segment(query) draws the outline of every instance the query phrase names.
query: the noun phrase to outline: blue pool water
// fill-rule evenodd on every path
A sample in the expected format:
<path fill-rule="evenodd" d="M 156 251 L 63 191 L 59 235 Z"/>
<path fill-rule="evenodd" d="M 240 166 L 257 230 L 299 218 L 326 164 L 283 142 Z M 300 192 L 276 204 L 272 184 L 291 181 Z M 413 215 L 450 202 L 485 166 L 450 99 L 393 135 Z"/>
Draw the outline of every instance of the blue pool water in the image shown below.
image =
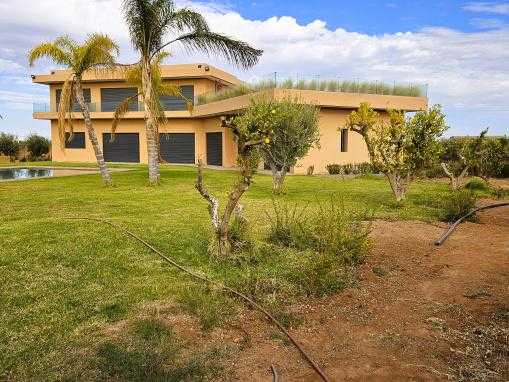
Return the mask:
<path fill-rule="evenodd" d="M 50 177 L 54 175 L 53 169 L 46 169 L 24 168 L 6 168 L 4 169 L 0 168 L 0 180 L 4 180 L 27 179 L 43 177 Z"/>

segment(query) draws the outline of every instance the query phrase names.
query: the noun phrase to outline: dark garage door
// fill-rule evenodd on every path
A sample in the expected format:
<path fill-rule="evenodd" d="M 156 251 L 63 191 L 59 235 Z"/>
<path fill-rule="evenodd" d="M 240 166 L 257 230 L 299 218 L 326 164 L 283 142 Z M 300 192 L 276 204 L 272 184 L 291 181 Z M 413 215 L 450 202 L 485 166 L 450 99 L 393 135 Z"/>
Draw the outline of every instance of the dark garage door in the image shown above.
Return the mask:
<path fill-rule="evenodd" d="M 206 133 L 207 159 L 207 165 L 213 165 L 222 166 L 222 135 L 221 131 L 216 133 Z"/>
<path fill-rule="evenodd" d="M 104 157 L 106 162 L 129 162 L 138 163 L 140 162 L 139 139 L 138 133 L 119 133 L 115 134 L 113 142 L 110 142 L 110 133 L 103 133 L 103 143 Z"/>
<path fill-rule="evenodd" d="M 194 133 L 164 133 L 160 135 L 160 153 L 163 160 L 170 163 L 195 164 L 195 137 Z"/>

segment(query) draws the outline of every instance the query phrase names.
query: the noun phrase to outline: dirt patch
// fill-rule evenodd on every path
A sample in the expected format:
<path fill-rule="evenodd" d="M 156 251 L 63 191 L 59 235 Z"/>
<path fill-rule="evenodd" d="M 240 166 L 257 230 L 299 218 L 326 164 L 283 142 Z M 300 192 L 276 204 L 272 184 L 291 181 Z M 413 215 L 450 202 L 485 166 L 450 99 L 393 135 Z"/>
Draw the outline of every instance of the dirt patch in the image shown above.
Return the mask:
<path fill-rule="evenodd" d="M 373 234 L 376 244 L 373 253 L 358 271 L 359 285 L 327 299 L 303 301 L 292 308 L 304 318 L 303 324 L 291 332 L 324 368 L 333 381 L 418 381 L 453 380 L 504 381 L 509 379 L 509 213 L 506 208 L 484 212 L 477 223 L 466 223 L 441 247 L 434 247 L 433 242 L 446 228 L 445 224 L 402 221 L 396 222 L 376 221 Z M 255 314 L 248 313 L 239 318 L 239 326 L 226 332 L 222 330 L 213 334 L 235 344 L 238 350 L 231 366 L 235 371 L 235 381 L 271 381 L 269 368 L 272 363 L 278 368 L 284 381 L 313 381 L 318 380 L 296 352 L 279 333 Z"/>
<path fill-rule="evenodd" d="M 358 284 L 341 293 L 322 299 L 304 299 L 288 308 L 303 319 L 302 324 L 289 330 L 323 368 L 332 381 L 509 381 L 509 209 L 501 208 L 483 212 L 476 223 L 463 223 L 441 248 L 432 243 L 448 228 L 446 223 L 427 223 L 416 221 L 375 221 L 373 235 L 375 248 L 365 263 L 357 269 Z M 230 350 L 227 364 L 218 381 L 272 381 L 271 364 L 276 367 L 283 381 L 320 381 L 286 338 L 257 312 L 245 310 L 230 325 L 207 332 L 200 331 L 197 319 L 182 313 L 177 304 L 159 302 L 145 308 L 153 316 L 163 320 L 195 350 L 219 344 L 226 345 Z M 117 323 L 108 329 L 110 335 L 124 331 L 124 323 Z"/>

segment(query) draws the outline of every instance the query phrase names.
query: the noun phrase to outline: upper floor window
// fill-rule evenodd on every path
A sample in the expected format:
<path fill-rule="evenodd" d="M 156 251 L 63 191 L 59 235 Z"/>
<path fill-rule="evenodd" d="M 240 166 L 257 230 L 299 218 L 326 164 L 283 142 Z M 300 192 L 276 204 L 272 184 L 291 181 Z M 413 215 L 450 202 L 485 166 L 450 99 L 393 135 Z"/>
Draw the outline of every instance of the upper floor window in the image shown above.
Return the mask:
<path fill-rule="evenodd" d="M 348 136 L 349 130 L 347 129 L 341 129 L 340 140 L 340 148 L 341 152 L 347 152 L 348 150 Z"/>
<path fill-rule="evenodd" d="M 129 105 L 128 111 L 138 111 L 138 101 L 136 96 L 138 93 L 138 88 L 101 88 L 101 112 L 111 112 L 116 110 L 116 109 L 126 98 L 131 97 L 133 98 Z"/>
<path fill-rule="evenodd" d="M 189 101 L 194 104 L 194 85 L 184 85 L 179 88 L 183 97 L 177 96 L 161 96 L 160 99 L 165 111 L 174 111 L 187 110 L 187 104 Z"/>
<path fill-rule="evenodd" d="M 90 89 L 83 89 L 83 93 L 84 99 L 86 103 L 91 103 L 91 94 Z M 59 109 L 61 97 L 62 89 L 56 89 L 56 110 L 58 110 Z M 72 106 L 72 111 L 76 112 L 81 111 L 81 109 L 78 103 L 74 102 Z"/>

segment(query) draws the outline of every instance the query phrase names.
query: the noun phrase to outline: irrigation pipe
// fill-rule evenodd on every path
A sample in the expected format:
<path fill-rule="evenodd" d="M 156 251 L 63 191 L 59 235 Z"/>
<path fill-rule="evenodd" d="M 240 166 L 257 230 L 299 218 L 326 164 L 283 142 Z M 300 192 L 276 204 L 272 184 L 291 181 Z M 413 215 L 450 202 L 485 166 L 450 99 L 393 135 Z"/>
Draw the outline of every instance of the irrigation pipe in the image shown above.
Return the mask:
<path fill-rule="evenodd" d="M 498 203 L 485 206 L 477 208 L 471 211 L 460 218 L 449 227 L 449 228 L 435 243 L 436 246 L 441 246 L 453 232 L 460 223 L 464 220 L 477 212 L 485 210 L 490 209 L 506 206 L 509 206 L 509 202 L 505 202 L 501 203 Z"/>
<path fill-rule="evenodd" d="M 121 226 L 103 219 L 87 217 L 65 217 L 62 219 L 93 221 L 108 225 L 124 233 L 142 244 L 156 254 L 162 259 L 178 269 L 196 279 L 207 282 L 240 298 L 264 314 L 279 330 L 285 334 L 294 346 L 295 346 L 302 356 L 312 368 L 321 378 L 325 382 L 330 382 L 329 379 L 317 364 L 307 353 L 277 319 L 276 319 L 263 307 L 247 296 L 228 286 L 187 269 L 164 254 L 156 248 L 132 232 Z"/>

